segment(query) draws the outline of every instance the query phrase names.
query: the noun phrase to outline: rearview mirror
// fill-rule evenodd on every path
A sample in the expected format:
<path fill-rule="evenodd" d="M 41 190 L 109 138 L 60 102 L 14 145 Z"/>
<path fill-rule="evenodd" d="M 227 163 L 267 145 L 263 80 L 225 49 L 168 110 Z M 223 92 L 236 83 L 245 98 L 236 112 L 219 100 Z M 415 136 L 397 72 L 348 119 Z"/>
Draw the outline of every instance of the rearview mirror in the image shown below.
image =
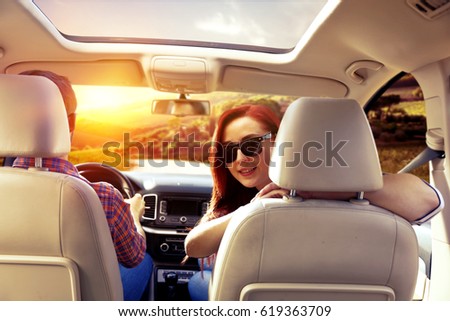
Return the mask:
<path fill-rule="evenodd" d="M 164 100 L 153 100 L 152 113 L 155 114 L 162 114 L 175 116 L 180 117 L 186 116 L 201 115 L 210 115 L 210 102 L 206 100 L 177 99 L 166 99 Z"/>

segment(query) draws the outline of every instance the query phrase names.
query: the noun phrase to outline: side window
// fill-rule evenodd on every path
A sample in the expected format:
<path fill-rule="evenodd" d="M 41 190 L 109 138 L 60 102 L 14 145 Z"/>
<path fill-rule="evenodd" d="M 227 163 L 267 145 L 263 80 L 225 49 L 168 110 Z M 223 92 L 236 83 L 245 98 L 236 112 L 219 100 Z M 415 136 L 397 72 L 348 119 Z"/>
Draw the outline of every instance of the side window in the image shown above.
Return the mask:
<path fill-rule="evenodd" d="M 405 166 L 426 147 L 425 139 L 426 127 L 425 106 L 422 91 L 419 85 L 412 75 L 408 74 L 402 74 L 387 86 L 381 94 L 366 107 L 368 117 L 375 139 L 379 155 L 382 171 L 386 173 L 396 173 Z M 425 164 L 411 171 L 411 173 L 424 179 L 429 182 L 429 174 L 428 164 Z"/>

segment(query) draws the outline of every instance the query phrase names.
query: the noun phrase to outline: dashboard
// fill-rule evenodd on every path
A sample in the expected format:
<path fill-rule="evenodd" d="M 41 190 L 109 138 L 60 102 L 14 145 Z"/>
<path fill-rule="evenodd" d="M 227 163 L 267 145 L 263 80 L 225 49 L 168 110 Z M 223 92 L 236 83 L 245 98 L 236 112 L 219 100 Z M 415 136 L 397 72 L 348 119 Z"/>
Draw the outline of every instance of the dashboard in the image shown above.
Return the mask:
<path fill-rule="evenodd" d="M 190 278 L 200 269 L 197 260 L 191 258 L 185 261 L 184 241 L 189 231 L 207 211 L 212 189 L 212 180 L 209 167 L 202 165 L 200 169 L 196 167 L 188 169 L 181 167 L 183 173 L 175 171 L 170 167 L 158 169 L 141 169 L 123 173 L 130 181 L 134 190 L 142 195 L 145 203 L 145 212 L 141 223 L 147 237 L 147 251 L 153 259 L 154 267 L 150 300 L 190 300 L 187 284 Z"/>
<path fill-rule="evenodd" d="M 209 171 L 204 170 L 199 173 L 184 174 L 169 172 L 160 173 L 139 171 L 123 172 L 133 184 L 136 191 L 142 195 L 145 203 L 145 210 L 142 225 L 147 235 L 148 250 L 154 259 L 160 259 L 164 261 L 180 261 L 185 257 L 184 246 L 184 239 L 189 231 L 207 211 L 212 189 L 212 180 Z"/>

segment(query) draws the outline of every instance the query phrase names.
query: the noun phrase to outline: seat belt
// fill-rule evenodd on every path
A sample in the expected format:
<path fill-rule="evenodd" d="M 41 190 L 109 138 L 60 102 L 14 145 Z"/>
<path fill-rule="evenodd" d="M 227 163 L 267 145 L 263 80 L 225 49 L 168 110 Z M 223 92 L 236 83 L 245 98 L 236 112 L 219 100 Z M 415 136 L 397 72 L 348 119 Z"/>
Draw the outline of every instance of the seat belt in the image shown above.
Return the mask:
<path fill-rule="evenodd" d="M 445 158 L 445 152 L 443 151 L 431 149 L 431 148 L 427 146 L 424 150 L 411 161 L 404 167 L 396 173 L 407 173 L 411 171 L 436 158 Z"/>

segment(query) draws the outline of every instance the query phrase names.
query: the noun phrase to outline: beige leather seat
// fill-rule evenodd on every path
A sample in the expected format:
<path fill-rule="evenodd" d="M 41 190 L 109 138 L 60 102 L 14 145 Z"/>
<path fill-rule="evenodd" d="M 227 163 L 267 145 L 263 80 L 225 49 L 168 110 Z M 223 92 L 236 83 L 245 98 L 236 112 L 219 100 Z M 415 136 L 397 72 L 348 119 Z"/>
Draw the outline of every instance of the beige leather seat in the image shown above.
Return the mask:
<path fill-rule="evenodd" d="M 303 200 L 297 196 L 284 199 L 263 199 L 240 208 L 239 213 L 232 218 L 219 249 L 210 285 L 210 300 L 410 300 L 413 296 L 418 269 L 418 248 L 416 236 L 410 224 L 400 217 L 370 204 L 361 199 L 352 201 Z M 312 191 L 346 191 L 355 193 L 380 189 L 382 185 L 382 176 L 372 135 L 364 113 L 357 102 L 348 99 L 302 98 L 291 104 L 284 116 L 272 155 L 270 178 L 280 186 L 293 190 Z"/>
<path fill-rule="evenodd" d="M 87 184 L 79 179 L 67 175 L 45 171 L 41 168 L 27 170 L 5 167 L 0 169 L 0 300 L 122 300 L 123 295 L 117 259 L 102 206 L 94 190 Z M 62 98 L 56 85 L 46 78 L 34 76 L 0 75 L 0 156 L 58 157 L 67 154 L 71 148 L 67 120 Z"/>

